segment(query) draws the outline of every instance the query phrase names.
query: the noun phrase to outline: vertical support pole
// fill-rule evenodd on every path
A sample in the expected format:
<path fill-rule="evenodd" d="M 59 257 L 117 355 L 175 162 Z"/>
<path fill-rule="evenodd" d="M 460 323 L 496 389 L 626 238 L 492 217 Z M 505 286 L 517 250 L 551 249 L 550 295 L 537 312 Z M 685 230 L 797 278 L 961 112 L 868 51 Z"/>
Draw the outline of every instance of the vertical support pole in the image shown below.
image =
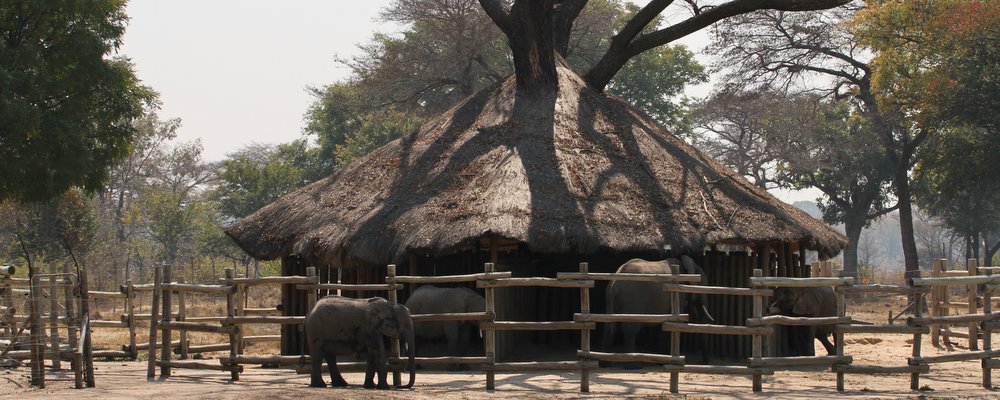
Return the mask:
<path fill-rule="evenodd" d="M 982 373 L 982 386 L 986 389 L 992 389 L 992 369 L 988 367 L 992 358 L 981 359 Z M 983 294 L 983 314 L 988 318 L 992 312 L 992 305 L 993 285 L 986 285 Z M 983 324 L 983 351 L 989 353 L 992 349 L 992 330 L 989 324 Z M 992 270 L 986 269 L 985 275 L 992 275 Z"/>
<path fill-rule="evenodd" d="M 58 268 L 56 264 L 50 264 L 50 271 L 52 274 L 49 278 L 49 302 L 48 306 L 49 316 L 49 333 L 50 359 L 52 364 L 52 368 L 56 370 L 61 370 L 60 343 L 59 337 L 58 306 L 58 285 L 56 273 Z"/>
<path fill-rule="evenodd" d="M 84 338 L 81 343 L 83 347 L 83 358 L 85 377 L 85 383 L 86 387 L 95 387 L 95 369 L 93 363 L 92 325 L 89 323 L 85 330 L 81 328 L 81 334 Z M 81 268 L 79 278 L 80 298 L 81 310 L 80 314 L 82 318 L 90 319 L 89 308 L 90 310 L 89 285 L 88 273 L 86 268 Z"/>
<path fill-rule="evenodd" d="M 590 314 L 590 292 L 591 288 L 583 287 L 581 289 L 580 312 L 583 314 Z M 580 331 L 581 337 L 581 351 L 586 352 L 590 352 L 591 348 L 591 332 L 588 328 Z M 589 368 L 583 367 L 581 370 L 581 393 L 588 393 L 590 388 L 589 384 L 590 374 Z M 589 263 L 582 261 L 579 265 L 579 272 L 583 274 L 589 273 Z"/>
<path fill-rule="evenodd" d="M 135 305 L 136 297 L 133 281 L 130 279 L 126 281 L 126 304 L 128 316 L 127 322 L 129 330 L 130 339 L 129 344 L 129 351 L 131 355 L 131 359 L 133 360 L 137 359 L 138 354 L 137 345 L 137 338 L 135 318 Z"/>
<path fill-rule="evenodd" d="M 680 357 L 680 332 L 672 331 L 670 337 L 670 353 L 673 358 Z M 671 306 L 671 314 L 675 321 L 678 320 L 680 308 L 680 296 L 679 292 L 670 290 Z M 673 368 L 670 373 L 670 392 L 675 394 L 679 392 L 679 371 Z M 670 264 L 671 274 L 677 277 L 680 272 L 680 266 L 675 264 Z M 683 366 L 685 363 L 681 363 Z"/>
<path fill-rule="evenodd" d="M 844 332 L 835 329 L 834 334 L 836 356 L 840 357 L 844 356 Z M 846 317 L 846 305 L 845 296 L 842 291 L 836 291 L 837 311 L 838 317 L 842 318 Z M 845 383 L 844 380 L 844 372 L 838 370 L 837 375 L 837 388 L 838 392 L 843 392 Z"/>
<path fill-rule="evenodd" d="M 940 315 L 945 316 L 951 315 L 951 292 L 952 288 L 950 285 L 940 286 L 939 288 L 941 295 Z M 947 324 L 938 324 L 940 334 L 945 346 L 951 346 L 951 337 L 950 335 L 952 327 Z M 942 259 L 941 275 L 944 276 L 948 269 L 947 260 Z"/>
<path fill-rule="evenodd" d="M 184 360 L 188 359 L 188 332 L 185 330 L 179 330 L 179 347 L 180 359 Z M 186 321 L 186 292 L 182 291 L 177 291 L 178 309 L 178 321 Z M 185 279 L 182 277 L 178 277 L 178 283 L 185 283 Z"/>
<path fill-rule="evenodd" d="M 968 314 L 976 314 L 978 310 L 976 299 L 977 299 L 977 284 L 969 284 L 967 287 Z M 970 351 L 979 351 L 977 322 L 968 322 L 968 332 L 969 336 L 968 347 Z M 967 271 L 969 276 L 973 276 L 977 275 L 978 269 L 978 264 L 977 259 L 973 258 L 966 260 Z"/>
<path fill-rule="evenodd" d="M 231 325 L 233 329 L 229 332 L 230 345 L 229 364 L 227 365 L 230 369 L 231 377 L 232 381 L 239 381 L 239 368 L 236 359 L 239 353 L 239 337 L 237 333 L 240 329 L 240 325 L 233 323 L 235 317 L 238 300 L 235 280 L 236 271 L 232 268 L 226 268 L 225 275 L 227 283 L 232 289 L 227 292 L 227 324 Z"/>
<path fill-rule="evenodd" d="M 83 322 L 75 317 L 75 313 L 76 307 L 72 281 L 70 278 L 70 267 L 69 263 L 63 263 L 62 269 L 65 279 L 70 280 L 70 284 L 64 285 L 65 309 L 65 314 L 67 321 L 70 321 L 67 328 L 67 340 L 70 350 L 77 354 L 79 341 L 77 335 L 79 332 L 75 324 Z M 78 364 L 78 360 L 74 357 L 71 362 L 71 368 L 75 373 L 79 373 L 80 381 L 81 386 L 77 388 L 82 388 L 82 365 Z"/>
<path fill-rule="evenodd" d="M 398 294 L 396 288 L 396 264 L 391 264 L 387 266 L 387 275 L 385 279 L 386 284 L 390 286 L 388 293 L 389 301 L 393 304 L 398 302 Z M 399 338 L 390 339 L 391 345 L 391 353 L 390 358 L 394 361 L 398 361 L 400 358 L 400 343 Z M 393 376 L 393 386 L 396 387 L 400 386 L 401 380 L 401 374 L 398 362 L 392 362 L 390 366 Z"/>
<path fill-rule="evenodd" d="M 161 276 L 162 274 L 161 267 L 157 266 L 154 269 L 153 288 L 151 302 L 151 313 L 149 339 L 147 377 L 149 379 L 155 378 L 156 348 L 158 321 L 159 303 L 161 295 Z"/>
<path fill-rule="evenodd" d="M 316 289 L 310 289 L 307 294 L 308 308 L 311 312 L 318 300 L 318 294 Z M 310 283 L 318 283 L 317 272 L 315 267 L 306 267 L 306 274 L 308 277 L 316 279 L 316 280 Z"/>
<path fill-rule="evenodd" d="M 42 340 L 42 332 L 43 328 L 40 317 L 41 309 L 41 291 L 40 280 L 37 275 L 37 272 L 32 272 L 29 281 L 29 297 L 30 312 L 29 317 L 30 337 L 31 385 L 43 389 L 45 388 L 44 364 L 43 355 L 45 345 Z"/>
<path fill-rule="evenodd" d="M 921 334 L 916 332 L 913 336 L 912 352 L 910 356 L 919 359 L 921 353 Z M 913 313 L 915 318 L 918 318 L 922 316 L 921 302 L 923 294 L 918 292 L 914 297 L 915 301 L 913 308 Z M 911 372 L 911 390 L 919 390 L 919 372 Z M 920 278 L 921 271 L 913 271 L 913 278 Z"/>
<path fill-rule="evenodd" d="M 755 334 L 752 338 L 752 345 L 751 356 L 755 362 L 760 362 L 762 355 L 763 339 L 761 334 Z M 753 294 L 753 304 L 752 317 L 758 319 L 763 317 L 763 295 L 759 294 Z M 758 393 L 762 392 L 762 375 L 758 373 L 753 375 L 752 380 L 753 392 Z M 753 277 L 759 278 L 763 276 L 763 271 L 760 269 L 753 269 Z"/>
<path fill-rule="evenodd" d="M 161 377 L 170 377 L 171 373 L 171 369 L 169 365 L 172 355 L 172 332 L 169 326 L 169 322 L 173 320 L 171 298 L 174 292 L 170 290 L 162 290 L 161 286 L 161 293 L 162 297 L 161 302 L 162 307 L 161 312 L 161 317 L 163 322 L 167 323 L 161 327 L 162 342 L 160 362 L 160 373 Z M 172 283 L 172 264 L 164 264 L 162 279 L 163 283 Z"/>
<path fill-rule="evenodd" d="M 941 311 L 942 294 L 946 289 L 936 286 L 932 288 L 930 295 L 930 316 L 940 316 L 944 314 Z M 936 324 L 931 324 L 931 341 L 934 346 L 941 346 L 940 337 L 940 325 Z M 932 268 L 931 277 L 937 277 L 941 275 L 942 268 L 946 260 L 942 259 L 936 259 L 932 261 Z"/>
<path fill-rule="evenodd" d="M 485 354 L 487 359 L 486 386 L 486 390 L 495 390 L 495 367 L 496 361 L 495 356 L 496 352 L 495 345 L 495 331 L 492 326 L 496 321 L 495 299 L 494 294 L 494 287 L 485 287 L 485 301 L 486 313 L 490 317 L 488 321 L 490 327 L 484 331 L 484 338 Z M 495 272 L 495 263 L 485 263 L 485 273 L 488 274 Z"/>
<path fill-rule="evenodd" d="M 242 317 L 245 316 L 245 307 L 247 300 L 248 286 L 234 281 L 232 284 L 236 286 L 236 293 L 235 291 L 236 301 L 234 315 Z M 237 354 L 244 354 L 245 347 L 243 329 L 238 329 L 236 333 Z M 259 274 L 258 260 L 255 260 L 255 274 Z"/>

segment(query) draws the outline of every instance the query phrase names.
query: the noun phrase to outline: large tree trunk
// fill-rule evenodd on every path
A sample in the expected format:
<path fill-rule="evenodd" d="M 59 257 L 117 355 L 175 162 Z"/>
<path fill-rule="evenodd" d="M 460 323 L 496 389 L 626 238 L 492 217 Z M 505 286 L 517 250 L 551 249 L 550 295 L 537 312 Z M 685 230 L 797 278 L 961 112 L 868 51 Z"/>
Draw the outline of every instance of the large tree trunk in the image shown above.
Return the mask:
<path fill-rule="evenodd" d="M 905 276 L 907 278 L 913 277 L 915 271 L 919 271 L 919 259 L 914 237 L 914 233 L 912 211 L 912 198 L 907 169 L 898 167 L 895 176 L 896 193 L 898 198 L 901 239 L 901 244 L 904 256 Z"/>
<path fill-rule="evenodd" d="M 867 213 L 863 211 L 859 213 L 855 211 L 855 214 L 861 215 L 851 215 L 845 219 L 845 233 L 848 239 L 848 246 L 844 249 L 843 258 L 844 265 L 843 276 L 848 277 L 858 277 L 858 251 L 860 236 L 865 225 Z"/>
<path fill-rule="evenodd" d="M 539 0 L 535 1 L 516 1 L 510 11 L 511 30 L 505 31 L 513 54 L 517 93 L 531 97 L 539 97 L 547 93 L 556 93 L 558 84 L 553 26 L 553 0 Z"/>

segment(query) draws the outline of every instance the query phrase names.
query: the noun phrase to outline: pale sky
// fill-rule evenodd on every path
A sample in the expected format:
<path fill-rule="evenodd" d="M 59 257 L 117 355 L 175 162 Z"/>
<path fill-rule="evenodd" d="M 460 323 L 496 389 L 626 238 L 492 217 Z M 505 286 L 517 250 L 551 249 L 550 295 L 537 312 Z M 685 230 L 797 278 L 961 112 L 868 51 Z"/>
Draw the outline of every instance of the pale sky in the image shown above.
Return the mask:
<path fill-rule="evenodd" d="M 160 93 L 160 119 L 181 118 L 182 124 L 178 131 L 179 141 L 201 140 L 206 161 L 216 161 L 250 143 L 282 144 L 302 137 L 303 116 L 313 99 L 305 90 L 310 86 L 322 86 L 347 78 L 349 71 L 334 61 L 335 56 L 346 58 L 357 53 L 357 45 L 368 41 L 374 32 L 396 32 L 394 25 L 377 22 L 377 14 L 390 0 L 341 1 L 319 0 L 269 1 L 255 0 L 131 0 L 126 9 L 131 19 L 119 54 L 131 59 L 141 80 Z M 697 54 L 708 41 L 703 31 L 681 41 Z M 775 192 L 784 201 L 815 200 L 816 193 Z M 711 85 L 702 85 L 686 91 L 688 96 L 705 96 Z M 706 57 L 698 55 L 699 62 L 707 63 Z"/>

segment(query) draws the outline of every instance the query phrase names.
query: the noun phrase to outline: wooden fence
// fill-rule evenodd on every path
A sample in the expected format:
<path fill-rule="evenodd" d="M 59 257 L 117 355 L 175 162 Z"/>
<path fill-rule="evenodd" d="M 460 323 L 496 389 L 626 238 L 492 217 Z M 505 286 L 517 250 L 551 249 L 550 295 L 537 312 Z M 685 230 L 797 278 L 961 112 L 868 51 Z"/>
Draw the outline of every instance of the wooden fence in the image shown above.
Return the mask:
<path fill-rule="evenodd" d="M 919 389 L 920 376 L 931 372 L 931 364 L 981 359 L 984 387 L 991 387 L 990 370 L 1000 368 L 1000 350 L 991 350 L 991 333 L 1000 323 L 1000 313 L 992 312 L 992 301 L 983 301 L 983 311 L 969 307 L 968 314 L 938 315 L 934 310 L 926 317 L 918 306 L 905 325 L 874 325 L 858 323 L 848 316 L 845 295 L 854 293 L 905 294 L 919 299 L 943 289 L 962 287 L 974 295 L 976 286 L 984 287 L 984 299 L 993 299 L 993 293 L 1000 285 L 1000 276 L 989 275 L 993 270 L 984 270 L 988 275 L 952 274 L 923 278 L 918 275 L 903 286 L 879 285 L 856 285 L 853 278 L 816 277 L 812 278 L 764 277 L 760 269 L 754 270 L 748 288 L 697 285 L 701 276 L 677 273 L 652 275 L 634 274 L 590 273 L 588 263 L 581 263 L 578 272 L 560 272 L 556 278 L 534 277 L 512 277 L 510 272 L 495 272 L 493 263 L 485 263 L 484 273 L 446 276 L 397 276 L 395 265 L 388 266 L 384 284 L 356 284 L 320 283 L 314 268 L 307 269 L 307 276 L 237 278 L 231 268 L 217 284 L 200 285 L 172 281 L 169 268 L 156 268 L 153 285 L 123 285 L 123 294 L 96 292 L 96 296 L 126 301 L 123 326 L 120 321 L 88 321 L 95 327 L 129 328 L 134 343 L 135 321 L 145 317 L 135 313 L 135 292 L 151 291 L 150 340 L 146 347 L 130 342 L 127 353 L 133 358 L 141 349 L 149 352 L 148 376 L 155 376 L 155 367 L 159 365 L 161 376 L 170 376 L 171 368 L 192 368 L 228 372 L 234 381 L 247 364 L 297 365 L 299 373 L 309 371 L 308 356 L 245 356 L 244 345 L 259 340 L 277 340 L 274 336 L 263 339 L 244 336 L 242 327 L 248 324 L 302 325 L 305 316 L 276 316 L 271 309 L 248 309 L 241 300 L 251 285 L 292 285 L 295 289 L 308 291 L 310 309 L 321 293 L 358 292 L 380 292 L 393 302 L 405 284 L 454 283 L 474 283 L 485 292 L 486 307 L 483 312 L 413 315 L 414 321 L 479 321 L 484 337 L 484 357 L 419 357 L 418 364 L 481 364 L 488 390 L 495 389 L 495 373 L 543 370 L 579 370 L 581 375 L 580 391 L 589 392 L 589 381 L 600 361 L 661 363 L 670 375 L 670 391 L 678 393 L 680 373 L 751 375 L 753 392 L 761 392 L 763 376 L 805 367 L 828 366 L 836 376 L 837 390 L 844 391 L 844 374 L 898 373 L 910 375 L 912 389 Z M 559 321 L 509 321 L 497 319 L 496 290 L 518 287 L 575 288 L 580 289 L 580 310 Z M 497 362 L 496 332 L 522 330 L 579 330 L 581 343 L 574 360 L 543 362 Z M 598 280 L 625 280 L 663 283 L 673 305 L 668 314 L 597 314 L 590 308 L 590 292 Z M 593 351 L 590 337 L 598 323 L 619 323 L 624 322 L 658 324 L 670 334 L 670 354 L 616 353 Z M 682 334 L 715 334 L 751 336 L 752 350 L 744 365 L 689 365 L 679 351 Z M 814 326 L 835 324 L 835 355 L 781 357 L 765 355 L 765 342 L 776 333 L 775 326 Z M 857 365 L 849 354 L 845 354 L 844 335 L 862 333 L 885 333 L 913 335 L 912 353 L 903 365 Z M 793 317 L 765 314 L 775 287 L 832 287 L 837 297 L 837 315 L 832 317 Z M 694 294 L 713 296 L 752 296 L 753 309 L 743 325 L 694 324 L 680 311 L 680 296 Z M 982 333 L 982 351 L 970 346 L 970 351 L 926 356 L 921 349 L 922 335 L 932 334 L 933 328 L 953 324 L 968 324 L 972 341 Z M 185 298 L 195 293 L 226 297 L 225 317 L 191 317 L 185 314 Z M 190 331 L 211 332 L 228 335 L 228 342 L 194 348 L 186 345 L 185 333 Z M 228 351 L 217 363 L 171 360 L 175 351 L 184 359 L 188 354 L 201 351 Z M 395 382 L 399 382 L 400 367 L 403 363 L 398 340 L 393 342 L 391 363 Z M 0 321 L 14 320 L 6 314 L 8 299 L 1 301 Z M 0 288 L 9 288 L 14 281 L 0 271 Z M 341 363 L 345 371 L 362 370 L 364 363 Z M 182 336 L 180 342 L 174 342 L 173 331 Z M 14 290 L 5 290 L 7 299 L 16 294 Z M 178 306 L 176 314 L 172 309 L 175 300 Z M 970 297 L 970 304 L 975 305 L 976 297 Z"/>

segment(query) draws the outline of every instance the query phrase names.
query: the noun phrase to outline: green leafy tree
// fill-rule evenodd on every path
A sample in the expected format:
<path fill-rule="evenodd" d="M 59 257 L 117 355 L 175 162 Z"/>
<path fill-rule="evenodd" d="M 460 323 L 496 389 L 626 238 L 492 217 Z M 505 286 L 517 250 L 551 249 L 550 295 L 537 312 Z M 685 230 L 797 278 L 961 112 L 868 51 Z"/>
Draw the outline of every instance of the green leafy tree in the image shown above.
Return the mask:
<path fill-rule="evenodd" d="M 292 142 L 275 146 L 254 144 L 246 146 L 232 154 L 220 164 L 217 183 L 210 196 L 212 200 L 218 203 L 218 210 L 223 218 L 230 220 L 246 216 L 288 192 L 317 179 L 329 172 L 327 165 L 318 154 L 319 148 L 309 147 L 305 139 Z"/>
<path fill-rule="evenodd" d="M 133 122 L 142 116 L 144 106 L 152 102 L 154 94 L 141 85 L 127 59 L 111 57 L 112 52 L 120 45 L 127 21 L 124 0 L 99 0 L 84 2 L 68 0 L 48 1 L 7 1 L 0 3 L 0 124 L 0 199 L 10 198 L 20 201 L 42 201 L 55 197 L 74 186 L 92 192 L 107 182 L 109 168 L 127 155 L 136 132 Z"/>

